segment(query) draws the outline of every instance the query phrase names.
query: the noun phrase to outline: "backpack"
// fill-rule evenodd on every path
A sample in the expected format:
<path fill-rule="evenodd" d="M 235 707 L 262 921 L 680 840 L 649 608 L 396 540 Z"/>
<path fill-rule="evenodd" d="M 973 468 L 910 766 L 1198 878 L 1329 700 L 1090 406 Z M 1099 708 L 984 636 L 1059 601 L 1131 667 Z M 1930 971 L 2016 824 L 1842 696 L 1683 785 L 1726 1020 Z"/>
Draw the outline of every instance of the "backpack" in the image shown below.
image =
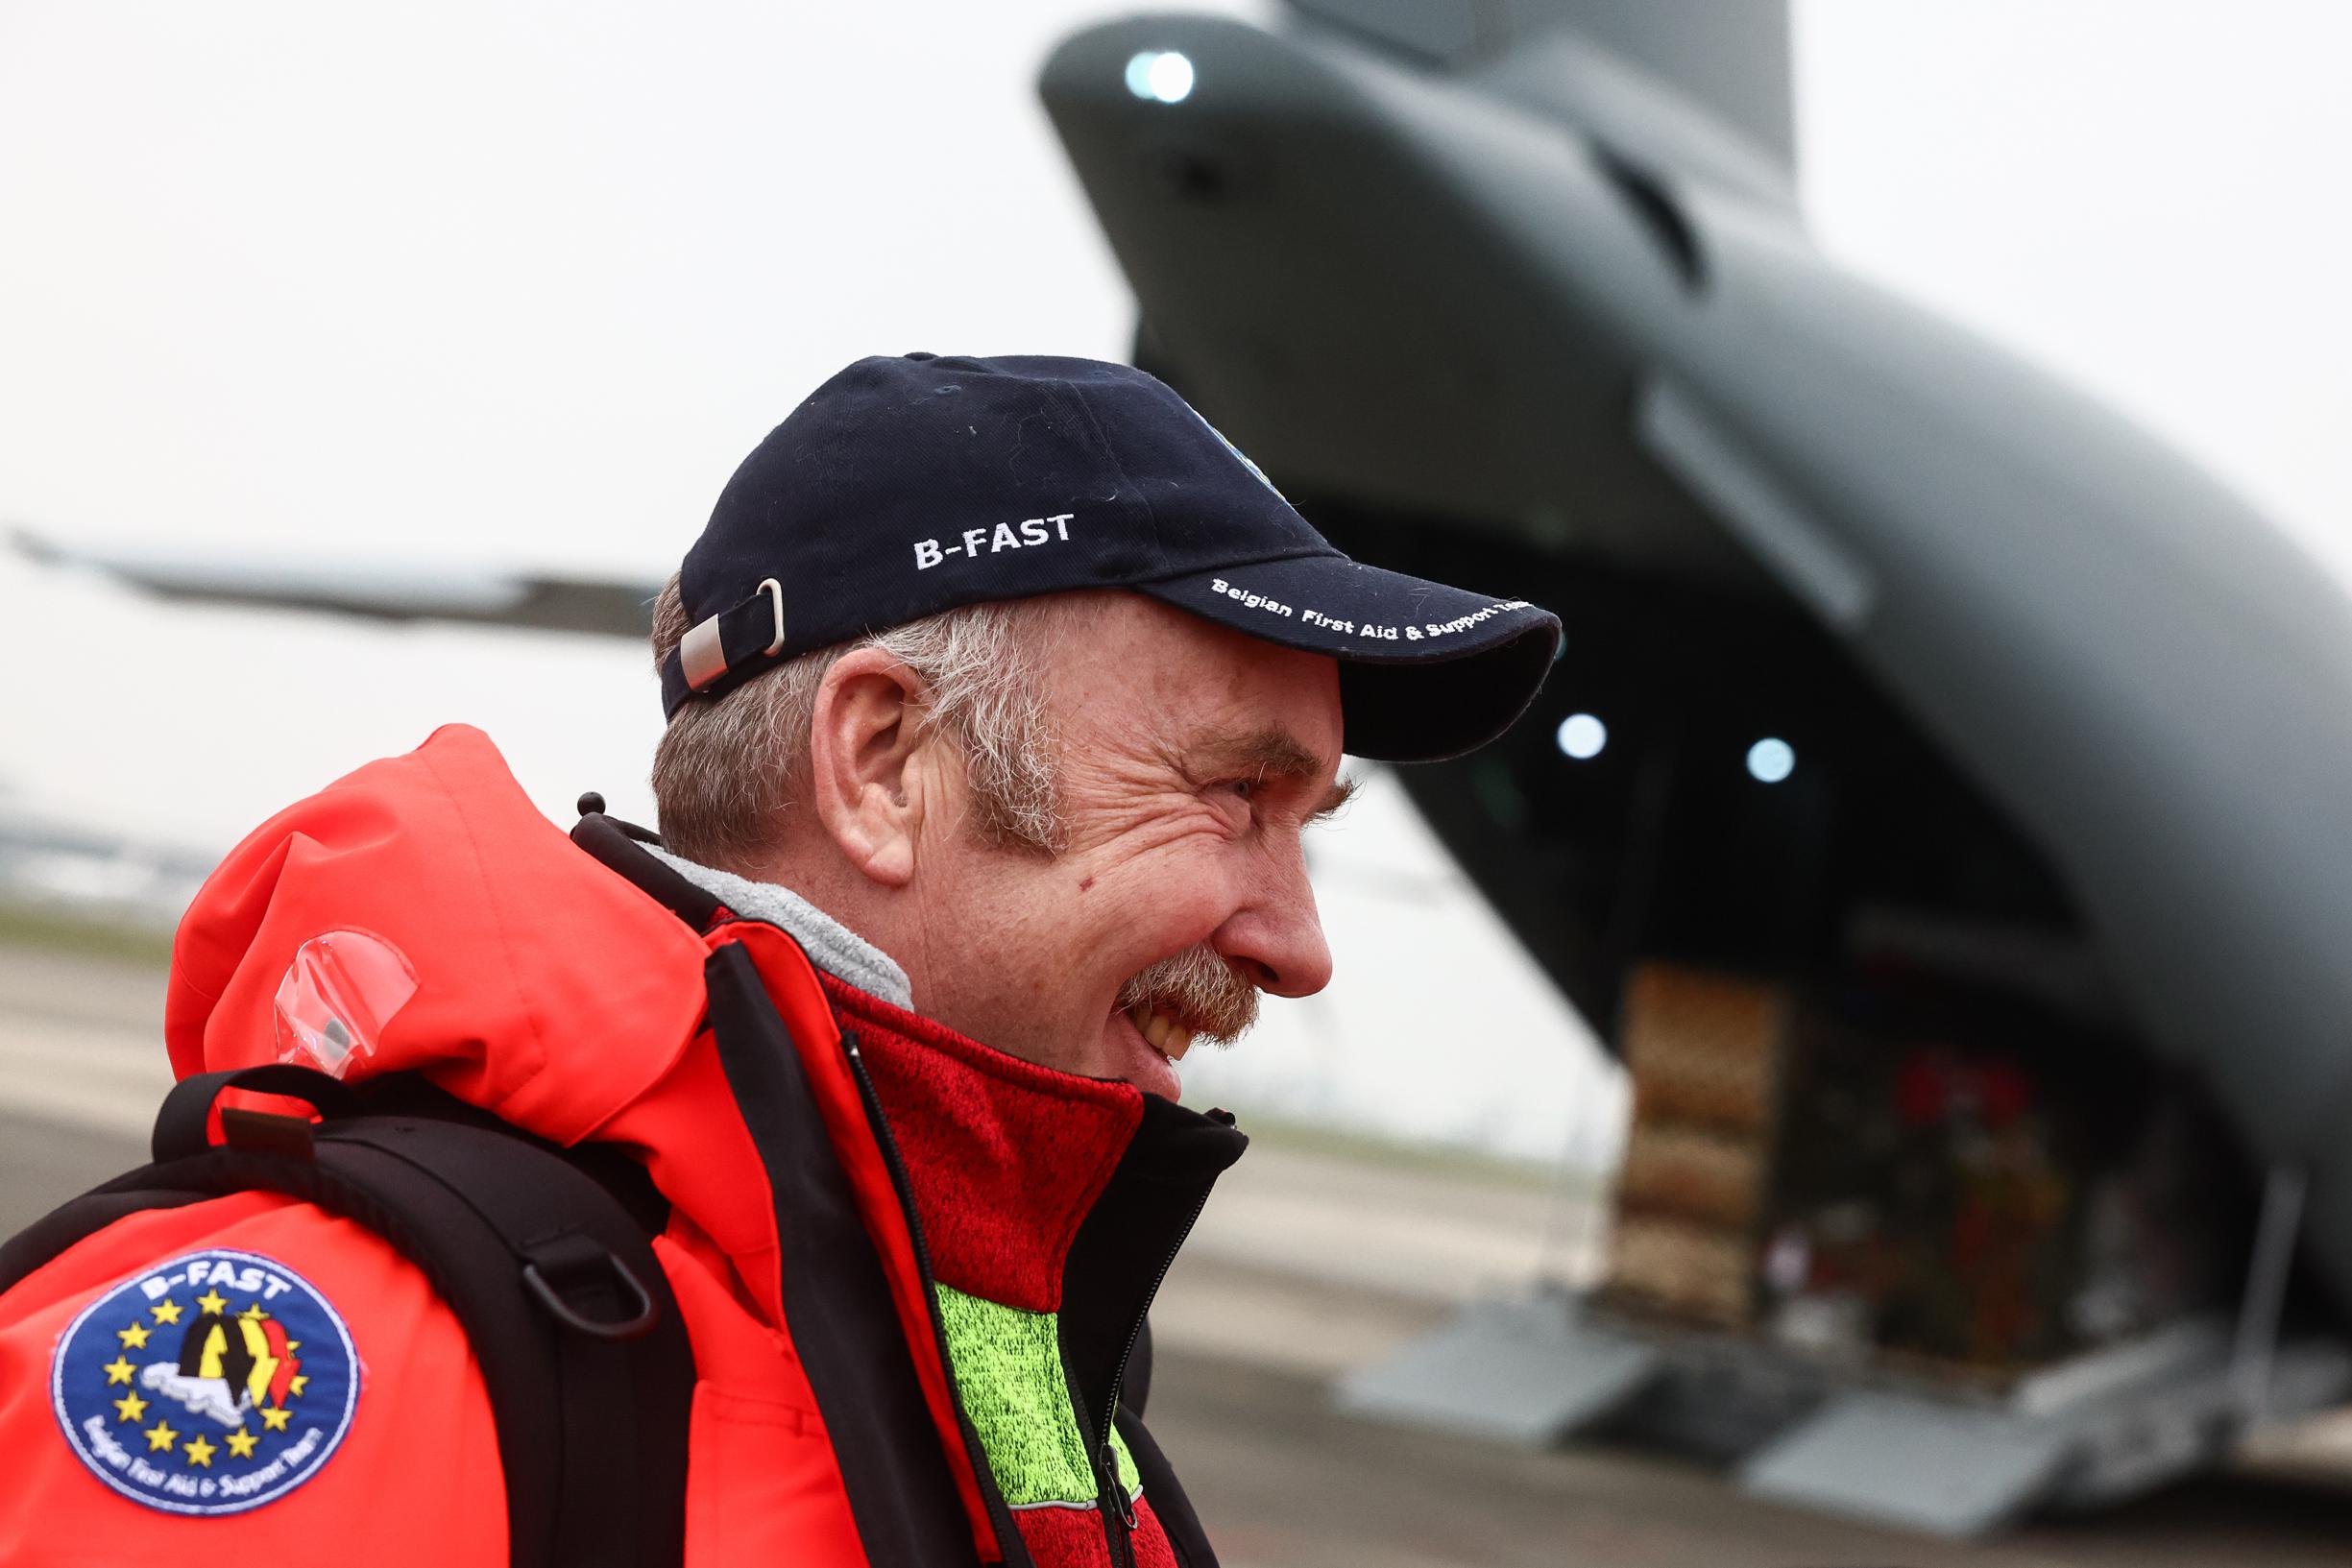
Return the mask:
<path fill-rule="evenodd" d="M 667 1205 L 642 1167 L 615 1148 L 560 1149 L 403 1073 L 353 1086 L 308 1068 L 280 1064 L 197 1074 L 176 1085 L 162 1103 L 152 1137 L 153 1161 L 66 1203 L 0 1247 L 0 1293 L 82 1240 L 133 1214 L 255 1189 L 292 1195 L 376 1233 L 419 1269 L 469 1336 L 490 1398 L 505 1482 L 511 1561 L 518 1568 L 674 1568 L 683 1561 L 688 1427 L 695 1372 L 687 1332 L 649 1239 L 667 1224 Z M 230 1088 L 306 1100 L 322 1121 L 214 1104 Z"/>

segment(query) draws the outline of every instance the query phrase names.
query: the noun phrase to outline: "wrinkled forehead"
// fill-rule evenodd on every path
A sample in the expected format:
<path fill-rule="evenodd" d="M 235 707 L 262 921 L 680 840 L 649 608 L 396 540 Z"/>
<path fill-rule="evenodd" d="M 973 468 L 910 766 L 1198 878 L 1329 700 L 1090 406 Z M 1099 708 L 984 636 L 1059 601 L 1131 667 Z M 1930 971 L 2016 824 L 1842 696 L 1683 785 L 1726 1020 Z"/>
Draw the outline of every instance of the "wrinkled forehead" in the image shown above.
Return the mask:
<path fill-rule="evenodd" d="M 1048 668 L 1059 723 L 1072 740 L 1092 732 L 1100 739 L 1148 740 L 1164 747 L 1249 753 L 1272 770 L 1330 775 L 1340 763 L 1343 724 L 1337 663 L 1331 658 L 1261 641 L 1137 594 L 1087 594 L 1056 630 Z"/>

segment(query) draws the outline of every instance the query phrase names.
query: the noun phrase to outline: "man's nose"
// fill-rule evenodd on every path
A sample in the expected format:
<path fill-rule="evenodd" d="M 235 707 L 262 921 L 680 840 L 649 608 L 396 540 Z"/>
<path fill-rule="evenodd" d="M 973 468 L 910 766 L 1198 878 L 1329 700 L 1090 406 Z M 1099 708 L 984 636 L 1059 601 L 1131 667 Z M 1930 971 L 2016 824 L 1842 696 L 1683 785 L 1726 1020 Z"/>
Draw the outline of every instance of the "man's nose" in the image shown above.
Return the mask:
<path fill-rule="evenodd" d="M 1223 925 L 1211 939 L 1211 946 L 1262 990 L 1274 995 L 1294 998 L 1310 996 L 1326 987 L 1332 976 L 1333 964 L 1301 856 L 1286 874 Z"/>

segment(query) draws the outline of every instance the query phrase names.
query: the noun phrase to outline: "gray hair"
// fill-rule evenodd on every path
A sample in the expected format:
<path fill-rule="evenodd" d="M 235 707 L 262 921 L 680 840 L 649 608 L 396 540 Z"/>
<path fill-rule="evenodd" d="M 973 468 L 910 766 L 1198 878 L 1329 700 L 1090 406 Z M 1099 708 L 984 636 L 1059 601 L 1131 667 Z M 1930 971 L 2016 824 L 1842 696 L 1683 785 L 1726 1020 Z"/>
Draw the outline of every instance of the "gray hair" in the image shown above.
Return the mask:
<path fill-rule="evenodd" d="M 812 712 L 823 675 L 837 659 L 858 648 L 879 647 L 918 676 L 923 688 L 922 725 L 951 736 L 962 753 L 978 830 L 992 841 L 1054 854 L 1064 842 L 1056 787 L 1057 740 L 1041 687 L 1045 657 L 1073 594 L 963 607 L 792 658 L 713 700 L 691 699 L 671 718 L 656 751 L 650 778 L 665 839 L 675 853 L 716 868 L 744 871 L 780 839 L 796 797 L 809 786 Z M 678 576 L 673 574 L 654 604 L 652 645 L 657 669 L 689 628 Z"/>

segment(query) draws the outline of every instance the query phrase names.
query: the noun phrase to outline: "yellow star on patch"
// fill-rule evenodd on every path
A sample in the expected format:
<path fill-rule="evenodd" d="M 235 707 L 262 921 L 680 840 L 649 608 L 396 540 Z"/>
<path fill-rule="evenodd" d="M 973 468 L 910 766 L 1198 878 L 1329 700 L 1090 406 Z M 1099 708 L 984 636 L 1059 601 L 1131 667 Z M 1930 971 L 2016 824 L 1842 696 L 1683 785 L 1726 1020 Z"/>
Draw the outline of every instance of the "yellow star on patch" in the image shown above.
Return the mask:
<path fill-rule="evenodd" d="M 133 1391 L 114 1401 L 114 1406 L 118 1412 L 118 1419 L 123 1422 L 134 1423 L 143 1419 L 143 1413 L 149 1403 Z"/>
<path fill-rule="evenodd" d="M 121 1384 L 127 1386 L 132 1384 L 136 1368 L 119 1354 L 114 1362 L 108 1364 L 102 1369 L 107 1373 L 109 1385 Z"/>
<path fill-rule="evenodd" d="M 150 1331 L 147 1326 L 134 1321 L 131 1326 L 117 1331 L 118 1338 L 127 1348 L 146 1348 Z"/>
<path fill-rule="evenodd" d="M 289 1397 L 300 1397 L 303 1392 L 308 1380 L 308 1374 L 296 1374 L 289 1381 L 288 1389 Z"/>
<path fill-rule="evenodd" d="M 237 1315 L 241 1319 L 257 1321 L 266 1318 L 268 1315 L 257 1301 L 250 1304 L 246 1310 Z"/>
<path fill-rule="evenodd" d="M 209 1468 L 218 1447 L 201 1435 L 187 1442 L 182 1454 L 188 1463 Z"/>
<path fill-rule="evenodd" d="M 159 1421 L 157 1427 L 145 1430 L 144 1435 L 148 1441 L 151 1452 L 172 1450 L 180 1435 L 165 1422 Z"/>
<path fill-rule="evenodd" d="M 289 1429 L 291 1411 L 281 1407 L 266 1407 L 260 1411 L 265 1428 L 270 1431 L 285 1431 Z"/>
<path fill-rule="evenodd" d="M 253 1459 L 258 1440 L 256 1436 L 241 1426 L 228 1435 L 226 1442 L 232 1456 L 238 1459 Z"/>
<path fill-rule="evenodd" d="M 167 1298 L 152 1307 L 151 1313 L 159 1324 L 177 1325 L 182 1315 L 182 1310 L 177 1302 Z"/>
<path fill-rule="evenodd" d="M 206 1294 L 196 1299 L 196 1304 L 202 1312 L 213 1315 L 220 1315 L 227 1308 L 227 1301 L 214 1291 L 208 1289 Z"/>

